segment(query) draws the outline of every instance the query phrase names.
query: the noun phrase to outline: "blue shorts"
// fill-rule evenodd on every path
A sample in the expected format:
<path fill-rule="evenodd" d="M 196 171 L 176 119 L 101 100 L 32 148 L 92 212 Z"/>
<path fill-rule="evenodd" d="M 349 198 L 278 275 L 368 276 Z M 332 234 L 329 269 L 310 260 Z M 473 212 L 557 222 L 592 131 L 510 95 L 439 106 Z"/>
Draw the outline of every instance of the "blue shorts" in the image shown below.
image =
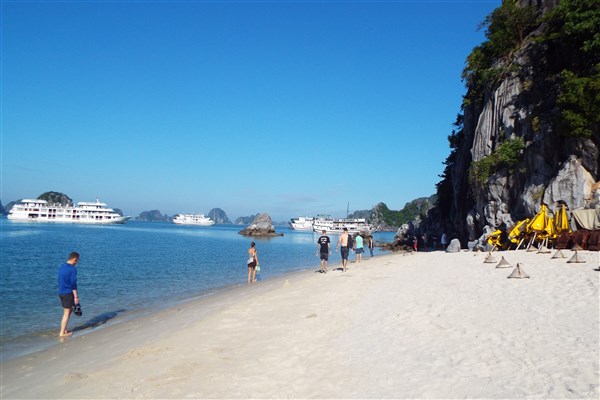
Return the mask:
<path fill-rule="evenodd" d="M 362 247 L 358 248 L 356 248 L 356 254 L 363 254 L 364 252 L 364 248 Z"/>

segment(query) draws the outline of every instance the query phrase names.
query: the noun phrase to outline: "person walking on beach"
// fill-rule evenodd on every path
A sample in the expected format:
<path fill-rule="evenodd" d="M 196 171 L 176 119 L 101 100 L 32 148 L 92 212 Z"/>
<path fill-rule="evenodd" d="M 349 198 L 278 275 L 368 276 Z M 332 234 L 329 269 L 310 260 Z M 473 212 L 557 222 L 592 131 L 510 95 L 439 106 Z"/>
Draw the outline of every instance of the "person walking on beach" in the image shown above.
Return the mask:
<path fill-rule="evenodd" d="M 247 262 L 248 270 L 248 284 L 256 282 L 256 267 L 259 261 L 258 260 L 257 252 L 255 246 L 255 242 L 251 242 L 251 246 L 248 250 L 248 258 Z"/>
<path fill-rule="evenodd" d="M 339 247 L 342 260 L 342 264 L 343 272 L 346 272 L 349 252 L 348 243 L 348 236 L 349 238 L 348 229 L 344 226 L 343 232 L 340 236 L 337 243 L 336 248 L 337 253 Z"/>
<path fill-rule="evenodd" d="M 64 337 L 72 335 L 73 331 L 68 331 L 67 327 L 72 311 L 74 305 L 79 304 L 79 300 L 77 288 L 77 271 L 75 267 L 79 260 L 80 256 L 78 252 L 71 252 L 67 261 L 60 266 L 58 273 L 58 293 L 63 309 L 63 314 L 60 329 L 59 336 Z"/>
<path fill-rule="evenodd" d="M 370 251 L 370 256 L 371 258 L 374 257 L 374 241 L 372 235 L 368 237 L 368 247 Z"/>
<path fill-rule="evenodd" d="M 447 245 L 447 237 L 445 233 L 442 233 L 440 242 L 442 247 L 442 250 L 445 250 Z"/>
<path fill-rule="evenodd" d="M 317 257 L 320 252 L 320 273 L 327 273 L 328 257 L 331 253 L 330 242 L 330 238 L 326 234 L 326 230 L 322 230 L 322 234 L 317 241 L 318 246 L 317 251 Z"/>
<path fill-rule="evenodd" d="M 359 232 L 355 238 L 355 242 L 356 262 L 359 263 L 362 261 L 362 255 L 364 251 L 363 239 Z"/>

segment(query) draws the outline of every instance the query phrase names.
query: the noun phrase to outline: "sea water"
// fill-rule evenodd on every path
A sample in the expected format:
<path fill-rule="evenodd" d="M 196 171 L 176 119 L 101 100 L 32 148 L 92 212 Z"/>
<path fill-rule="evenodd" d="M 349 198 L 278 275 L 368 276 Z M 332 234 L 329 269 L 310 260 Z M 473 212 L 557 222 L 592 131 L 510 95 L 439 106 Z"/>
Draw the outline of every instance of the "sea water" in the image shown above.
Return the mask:
<path fill-rule="evenodd" d="M 284 236 L 265 239 L 247 238 L 238 233 L 244 226 L 224 225 L 201 227 L 131 221 L 123 225 L 93 225 L 17 222 L 0 218 L 0 287 L 2 295 L 0 305 L 0 359 L 4 360 L 56 344 L 62 310 L 57 293 L 57 270 L 73 250 L 82 255 L 78 264 L 78 291 L 84 314 L 80 317 L 72 316 L 68 328 L 77 330 L 92 329 L 115 323 L 140 313 L 159 309 L 199 296 L 209 295 L 220 289 L 247 283 L 247 251 L 251 241 L 255 241 L 261 268 L 260 279 L 268 279 L 290 272 L 305 269 L 317 269 L 320 260 L 315 257 L 317 234 L 295 231 L 285 228 L 277 228 Z M 374 234 L 376 240 L 391 241 L 393 233 Z M 330 263 L 340 263 L 339 255 L 334 254 Z M 331 235 L 333 247 L 338 236 Z"/>

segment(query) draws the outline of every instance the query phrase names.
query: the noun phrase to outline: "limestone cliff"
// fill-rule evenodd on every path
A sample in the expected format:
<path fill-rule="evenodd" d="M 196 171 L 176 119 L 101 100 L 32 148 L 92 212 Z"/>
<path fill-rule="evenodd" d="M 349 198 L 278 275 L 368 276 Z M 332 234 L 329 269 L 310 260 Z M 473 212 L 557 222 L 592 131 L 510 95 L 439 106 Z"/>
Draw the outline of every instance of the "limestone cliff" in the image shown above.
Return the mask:
<path fill-rule="evenodd" d="M 426 221 L 429 232 L 448 232 L 464 241 L 473 240 L 504 222 L 509 226 L 518 220 L 534 215 L 544 201 L 552 210 L 559 201 L 565 201 L 570 209 L 598 207 L 597 183 L 600 173 L 599 149 L 600 141 L 600 38 L 600 7 L 592 0 L 522 0 L 505 2 L 486 19 L 488 40 L 474 49 L 468 59 L 463 77 L 467 87 L 462 109 L 455 124 L 456 129 L 449 137 L 451 151 L 442 180 L 438 185 L 438 202 Z"/>

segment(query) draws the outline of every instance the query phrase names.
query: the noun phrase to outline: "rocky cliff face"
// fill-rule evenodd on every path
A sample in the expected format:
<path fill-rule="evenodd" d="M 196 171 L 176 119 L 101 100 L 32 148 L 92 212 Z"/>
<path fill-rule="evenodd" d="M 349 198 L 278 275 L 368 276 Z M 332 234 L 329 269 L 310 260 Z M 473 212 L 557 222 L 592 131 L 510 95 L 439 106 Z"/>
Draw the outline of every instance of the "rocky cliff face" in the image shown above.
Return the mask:
<path fill-rule="evenodd" d="M 467 75 L 467 91 L 462 115 L 457 119 L 456 130 L 449 138 L 453 151 L 447 162 L 444 180 L 437 185 L 440 201 L 427 220 L 429 230 L 450 232 L 464 241 L 477 239 L 484 233 L 504 223 L 509 226 L 521 219 L 533 216 L 544 202 L 553 210 L 558 201 L 565 201 L 570 209 L 598 207 L 599 192 L 595 183 L 599 180 L 600 168 L 599 154 L 600 136 L 598 117 L 591 116 L 584 134 L 576 134 L 574 130 L 564 129 L 569 116 L 565 111 L 567 84 L 565 71 L 576 71 L 580 76 L 592 73 L 591 98 L 600 103 L 600 90 L 597 84 L 600 73 L 600 49 L 590 52 L 565 47 L 559 40 L 568 39 L 565 26 L 547 19 L 557 6 L 568 7 L 572 1 L 544 0 L 520 1 L 520 7 L 529 7 L 536 14 L 528 33 L 517 46 L 496 59 L 484 70 L 488 76 L 473 68 Z M 593 11 L 593 1 L 582 1 L 591 8 L 582 18 L 582 22 L 598 23 L 598 11 Z M 494 38 L 491 25 L 488 30 L 489 44 Z M 479 48 L 485 50 L 491 47 L 485 44 Z M 494 79 L 488 78 L 491 73 L 496 74 Z M 509 17 L 520 11 L 513 10 Z"/>

